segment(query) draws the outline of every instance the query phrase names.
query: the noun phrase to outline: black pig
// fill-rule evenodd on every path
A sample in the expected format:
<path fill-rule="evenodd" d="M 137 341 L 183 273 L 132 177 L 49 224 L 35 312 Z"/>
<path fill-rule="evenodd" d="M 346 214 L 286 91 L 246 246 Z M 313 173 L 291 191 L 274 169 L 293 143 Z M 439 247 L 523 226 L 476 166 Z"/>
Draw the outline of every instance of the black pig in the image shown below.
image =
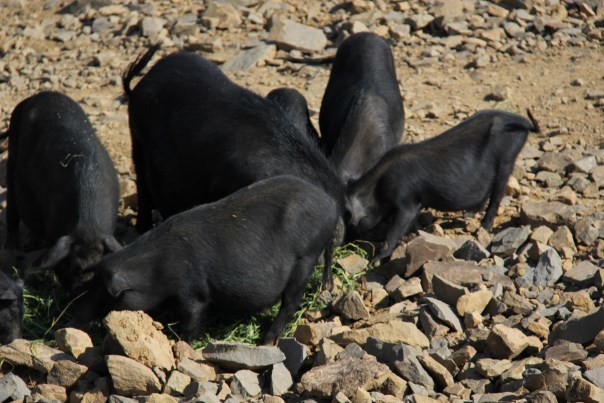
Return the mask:
<path fill-rule="evenodd" d="M 21 338 L 21 333 L 23 313 L 23 283 L 21 279 L 16 281 L 0 270 L 0 345 L 7 344 L 17 338 Z"/>
<path fill-rule="evenodd" d="M 283 107 L 230 81 L 214 63 L 192 53 L 180 52 L 169 55 L 158 61 L 140 81 L 134 89 L 130 89 L 130 81 L 141 72 L 157 50 L 157 45 L 149 50 L 126 70 L 123 76 L 124 91 L 129 98 L 129 121 L 132 139 L 132 154 L 137 176 L 138 208 L 136 228 L 141 233 L 152 227 L 152 210 L 157 209 L 165 218 L 200 204 L 216 201 L 247 185 L 272 176 L 289 174 L 300 177 L 325 190 L 336 202 L 342 218 L 344 211 L 344 187 L 331 164 L 321 151 L 315 138 L 308 135 L 283 111 Z M 326 268 L 323 288 L 332 288 L 330 265 L 332 251 L 329 247 L 325 254 Z M 343 219 L 338 232 L 334 234 L 334 244 L 339 244 L 343 235 Z"/>
<path fill-rule="evenodd" d="M 374 33 L 365 32 L 351 35 L 340 46 L 337 51 L 326 90 L 322 100 L 319 118 L 322 140 L 322 146 L 326 154 L 334 164 L 338 173 L 345 183 L 356 180 L 366 172 L 389 150 L 399 144 L 403 134 L 404 122 L 403 101 L 399 90 L 392 53 L 388 44 L 384 39 Z"/>
<path fill-rule="evenodd" d="M 60 281 L 70 288 L 75 277 L 82 269 L 98 262 L 102 257 L 104 250 L 115 251 L 121 247 L 112 235 L 116 225 L 119 190 L 117 174 L 109 155 L 96 136 L 91 124 L 82 108 L 74 101 L 65 95 L 55 92 L 41 92 L 17 104 L 12 114 L 8 131 L 9 143 L 9 152 L 7 168 L 7 245 L 10 249 L 17 247 L 20 219 L 31 230 L 34 235 L 52 245 L 42 258 L 42 267 L 56 266 Z"/>
<path fill-rule="evenodd" d="M 111 310 L 142 310 L 156 316 L 167 310 L 179 316 L 181 335 L 189 340 L 199 333 L 201 325 L 208 310 L 232 310 L 236 312 L 258 312 L 281 300 L 281 306 L 277 317 L 264 338 L 264 343 L 273 343 L 282 333 L 286 324 L 292 317 L 302 297 L 306 282 L 320 254 L 330 243 L 339 217 L 336 202 L 321 189 L 294 176 L 278 176 L 261 181 L 240 190 L 216 202 L 199 206 L 171 217 L 117 253 L 106 256 L 98 265 L 91 269 L 95 277 L 89 285 L 89 291 L 79 303 L 74 324 L 83 325 L 102 317 Z"/>
<path fill-rule="evenodd" d="M 271 91 L 267 94 L 266 98 L 272 100 L 284 109 L 287 114 L 293 119 L 299 131 L 307 133 L 312 138 L 319 140 L 319 136 L 315 128 L 310 119 L 310 115 L 307 102 L 305 98 L 301 93 L 294 89 L 288 88 L 278 88 Z"/>
<path fill-rule="evenodd" d="M 377 260 L 389 256 L 398 240 L 407 232 L 422 208 L 432 208 L 445 211 L 466 210 L 480 210 L 488 198 L 489 204 L 481 224 L 487 230 L 491 229 L 509 177 L 515 164 L 515 159 L 525 143 L 529 131 L 534 131 L 535 127 L 529 120 L 515 114 L 493 110 L 484 110 L 477 113 L 458 125 L 435 137 L 418 143 L 401 145 L 390 151 L 365 175 L 350 185 L 347 191 L 347 212 L 350 216 L 347 237 L 386 240 Z"/>

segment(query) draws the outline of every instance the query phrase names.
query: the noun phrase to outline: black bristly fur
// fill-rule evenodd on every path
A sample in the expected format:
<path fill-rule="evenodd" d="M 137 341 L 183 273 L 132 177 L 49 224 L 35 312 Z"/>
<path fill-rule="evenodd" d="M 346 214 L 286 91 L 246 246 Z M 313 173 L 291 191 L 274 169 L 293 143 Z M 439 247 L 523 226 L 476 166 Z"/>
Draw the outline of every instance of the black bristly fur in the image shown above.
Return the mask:
<path fill-rule="evenodd" d="M 348 183 L 359 178 L 366 172 L 388 151 L 399 143 L 403 136 L 404 122 L 403 102 L 398 85 L 392 53 L 388 43 L 378 35 L 366 32 L 351 35 L 338 48 L 321 106 L 319 120 L 322 138 L 321 143 L 326 154 L 334 164 L 338 173 L 344 182 Z"/>
<path fill-rule="evenodd" d="M 365 175 L 348 187 L 347 194 L 347 210 L 350 217 L 347 236 L 356 239 L 386 240 L 384 247 L 377 258 L 381 259 L 390 255 L 398 240 L 407 232 L 422 208 L 432 208 L 445 211 L 468 210 L 480 210 L 488 198 L 489 203 L 481 225 L 486 229 L 491 229 L 509 177 L 513 169 L 517 155 L 521 151 L 529 132 L 535 130 L 533 124 L 525 118 L 515 114 L 492 110 L 484 110 L 475 114 L 463 122 L 440 135 L 419 143 L 401 145 L 390 151 Z"/>
<path fill-rule="evenodd" d="M 286 324 L 293 316 L 301 300 L 306 282 L 312 271 L 316 260 L 331 239 L 338 220 L 337 204 L 321 189 L 294 176 L 278 176 L 258 182 L 216 202 L 202 205 L 173 216 L 146 233 L 119 252 L 105 257 L 91 272 L 95 273 L 88 292 L 78 304 L 76 312 L 76 324 L 83 325 L 102 317 L 111 310 L 143 310 L 159 317 L 166 309 L 175 316 L 168 320 L 180 320 L 180 334 L 189 340 L 199 334 L 207 310 L 228 309 L 237 312 L 258 312 L 282 300 L 278 315 L 264 339 L 264 343 L 273 343 L 282 333 Z"/>

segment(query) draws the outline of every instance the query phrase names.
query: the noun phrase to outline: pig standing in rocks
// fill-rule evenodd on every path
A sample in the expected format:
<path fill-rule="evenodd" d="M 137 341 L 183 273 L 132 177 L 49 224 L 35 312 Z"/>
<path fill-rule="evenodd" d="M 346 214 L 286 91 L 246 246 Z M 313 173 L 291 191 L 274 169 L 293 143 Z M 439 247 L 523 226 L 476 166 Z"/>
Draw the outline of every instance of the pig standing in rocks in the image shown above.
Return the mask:
<path fill-rule="evenodd" d="M 307 280 L 320 253 L 329 245 L 339 217 L 337 203 L 321 189 L 294 176 L 278 176 L 255 183 L 216 202 L 199 206 L 171 217 L 117 253 L 105 257 L 92 271 L 95 277 L 88 286 L 89 291 L 79 303 L 74 325 L 85 326 L 91 321 L 101 318 L 111 310 L 143 310 L 155 316 L 167 312 L 180 319 L 180 333 L 189 340 L 199 333 L 207 310 L 231 310 L 235 312 L 259 312 L 281 300 L 281 306 L 277 317 L 264 338 L 264 343 L 273 343 L 282 333 L 286 324 L 293 316 L 301 300 Z"/>
<path fill-rule="evenodd" d="M 60 280 L 66 287 L 71 288 L 81 270 L 100 261 L 105 250 L 113 252 L 121 248 L 113 236 L 116 224 L 119 193 L 119 188 L 116 170 L 107 152 L 96 136 L 91 124 L 82 108 L 74 101 L 62 93 L 44 91 L 28 98 L 17 105 L 12 114 L 8 131 L 9 151 L 7 170 L 7 248 L 12 249 L 18 246 L 20 219 L 35 236 L 52 245 L 43 257 L 41 263 L 43 267 L 55 267 Z"/>
<path fill-rule="evenodd" d="M 141 233 L 152 227 L 152 210 L 157 209 L 165 218 L 200 204 L 216 201 L 251 183 L 276 175 L 289 174 L 300 177 L 323 189 L 335 200 L 342 219 L 333 238 L 333 244 L 339 244 L 343 238 L 344 188 L 333 167 L 319 148 L 316 139 L 304 133 L 296 122 L 274 101 L 260 96 L 233 83 L 211 62 L 192 53 L 180 52 L 169 55 L 158 61 L 140 81 L 134 89 L 130 89 L 130 81 L 141 72 L 157 50 L 157 45 L 149 50 L 126 70 L 123 77 L 124 90 L 129 99 L 129 121 L 132 139 L 132 154 L 137 176 L 138 208 L 136 229 Z M 329 289 L 333 286 L 331 271 L 332 247 L 328 246 L 325 255 L 326 267 L 323 286 Z"/>
<path fill-rule="evenodd" d="M 301 93 L 294 89 L 288 88 L 276 88 L 267 94 L 266 98 L 271 100 L 284 109 L 285 113 L 290 116 L 297 127 L 299 131 L 307 133 L 310 137 L 319 141 L 319 136 L 315 128 L 310 119 L 310 115 L 307 102 L 305 98 Z"/>
<path fill-rule="evenodd" d="M 326 90 L 322 101 L 319 118 L 322 146 L 326 154 L 334 164 L 338 173 L 345 183 L 356 180 L 376 164 L 383 155 L 399 143 L 403 135 L 404 123 L 403 101 L 399 90 L 392 53 L 388 44 L 384 39 L 374 33 L 364 32 L 352 35 L 341 44 L 337 51 Z"/>
<path fill-rule="evenodd" d="M 21 338 L 21 333 L 23 313 L 23 283 L 21 279 L 16 281 L 0 270 L 0 345 L 7 344 L 17 338 Z"/>
<path fill-rule="evenodd" d="M 526 141 L 529 131 L 534 131 L 536 127 L 527 119 L 515 114 L 493 110 L 484 110 L 475 114 L 460 124 L 435 137 L 419 143 L 401 145 L 390 151 L 365 175 L 350 185 L 347 194 L 348 237 L 355 239 L 385 240 L 383 247 L 376 259 L 382 259 L 390 255 L 398 240 L 407 232 L 422 208 L 432 208 L 445 211 L 468 210 L 480 210 L 488 198 L 489 204 L 481 224 L 487 231 L 491 228 L 517 156 Z"/>

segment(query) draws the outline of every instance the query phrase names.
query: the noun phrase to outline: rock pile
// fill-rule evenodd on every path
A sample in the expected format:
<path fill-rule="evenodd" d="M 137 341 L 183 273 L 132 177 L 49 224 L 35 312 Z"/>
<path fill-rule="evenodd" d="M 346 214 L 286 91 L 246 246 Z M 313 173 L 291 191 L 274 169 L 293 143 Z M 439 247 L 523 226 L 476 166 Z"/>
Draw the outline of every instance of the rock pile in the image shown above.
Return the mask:
<path fill-rule="evenodd" d="M 292 338 L 281 339 L 277 347 L 255 347 L 215 342 L 198 352 L 185 343 L 168 341 L 159 324 L 140 312 L 112 313 L 104 322 L 108 335 L 102 346 L 94 346 L 89 336 L 72 328 L 56 331 L 56 349 L 35 341 L 17 340 L 1 348 L 0 401 L 211 401 L 252 400 L 270 402 L 322 399 L 336 402 L 453 401 L 604 401 L 604 212 L 604 151 L 572 136 L 572 127 L 581 124 L 577 122 L 543 122 L 543 135 L 531 139 L 518 159 L 492 235 L 480 229 L 476 217 L 433 213 L 423 214 L 424 230 L 405 239 L 389 263 L 367 271 L 368 262 L 355 254 L 337 262 L 347 273 L 362 275 L 356 290 L 334 298 L 329 310 L 309 313 Z M 308 93 L 320 92 L 325 88 L 315 84 L 318 68 L 312 65 L 330 59 L 336 46 L 347 34 L 370 29 L 388 38 L 406 65 L 416 68 L 458 63 L 479 71 L 509 57 L 522 63 L 529 54 L 566 46 L 599 50 L 604 36 L 604 3 L 600 0 L 399 1 L 299 2 L 262 1 L 168 2 L 74 1 L 50 0 L 41 2 L 33 15 L 28 1 L 0 0 L 0 7 L 9 14 L 0 30 L 0 89 L 3 120 L 18 100 L 42 88 L 76 92 L 107 142 L 119 171 L 125 209 L 137 207 L 130 163 L 125 107 L 118 96 L 121 70 L 150 42 L 162 42 L 166 49 L 183 48 L 199 52 L 235 75 L 260 66 L 287 72 L 298 72 L 308 83 Z M 417 102 L 407 110 L 408 121 L 444 116 L 431 102 Z M 586 110 L 604 107 L 604 90 L 586 87 L 581 98 Z M 494 87 L 486 98 L 498 102 L 513 98 L 511 86 Z M 562 103 L 579 102 L 556 89 L 552 95 Z M 567 78 L 573 87 L 585 87 L 585 78 Z M 278 77 L 265 85 L 289 84 Z M 436 79 L 425 82 L 434 89 L 442 84 Z M 466 112 L 453 108 L 458 119 Z"/>

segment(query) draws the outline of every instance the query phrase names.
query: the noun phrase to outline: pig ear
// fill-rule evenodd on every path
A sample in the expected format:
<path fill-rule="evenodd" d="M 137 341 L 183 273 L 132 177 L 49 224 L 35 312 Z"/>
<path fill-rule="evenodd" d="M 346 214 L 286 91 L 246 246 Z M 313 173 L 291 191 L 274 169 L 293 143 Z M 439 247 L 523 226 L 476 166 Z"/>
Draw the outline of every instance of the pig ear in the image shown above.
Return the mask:
<path fill-rule="evenodd" d="M 116 252 L 122 249 L 122 245 L 112 236 L 107 236 L 103 238 L 103 243 L 105 247 L 105 248 L 111 252 Z"/>
<path fill-rule="evenodd" d="M 131 290 L 132 288 L 125 277 L 120 273 L 115 273 L 111 278 L 107 285 L 107 290 L 111 296 L 116 298 L 120 296 L 124 291 Z"/>
<path fill-rule="evenodd" d="M 48 268 L 56 265 L 59 261 L 63 259 L 69 254 L 71 245 L 72 245 L 73 241 L 72 237 L 70 235 L 66 235 L 59 238 L 55 244 L 48 250 L 42 258 L 41 265 L 44 268 Z"/>

